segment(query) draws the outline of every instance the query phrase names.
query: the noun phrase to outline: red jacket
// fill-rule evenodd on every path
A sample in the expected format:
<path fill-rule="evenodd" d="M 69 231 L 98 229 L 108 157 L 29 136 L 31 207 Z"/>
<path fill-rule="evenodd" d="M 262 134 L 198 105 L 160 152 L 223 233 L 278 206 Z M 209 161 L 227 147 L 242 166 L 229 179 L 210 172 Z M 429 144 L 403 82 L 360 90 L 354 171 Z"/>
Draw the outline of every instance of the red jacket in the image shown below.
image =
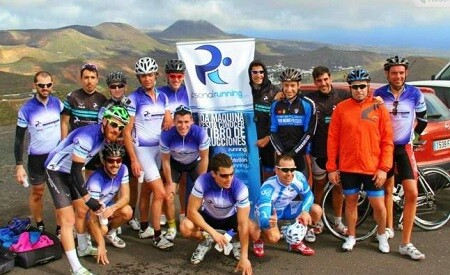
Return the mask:
<path fill-rule="evenodd" d="M 381 170 L 386 172 L 393 166 L 393 132 L 391 123 L 387 109 L 382 105 L 376 107 L 374 97 L 368 96 L 364 101 L 358 102 L 351 98 L 344 101 L 338 104 L 332 115 L 328 136 L 327 145 L 327 161 L 326 168 L 328 172 L 333 172 L 337 170 L 344 172 L 356 173 L 374 175 L 377 170 Z"/>

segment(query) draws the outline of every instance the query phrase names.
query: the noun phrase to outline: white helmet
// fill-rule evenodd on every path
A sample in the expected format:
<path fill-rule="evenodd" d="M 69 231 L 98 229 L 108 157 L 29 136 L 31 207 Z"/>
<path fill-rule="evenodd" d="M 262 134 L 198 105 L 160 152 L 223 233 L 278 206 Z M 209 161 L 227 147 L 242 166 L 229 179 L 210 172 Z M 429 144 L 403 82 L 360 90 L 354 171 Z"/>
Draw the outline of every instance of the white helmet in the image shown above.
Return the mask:
<path fill-rule="evenodd" d="M 143 57 L 138 60 L 135 65 L 135 73 L 138 75 L 140 75 L 152 73 L 156 73 L 158 70 L 158 66 L 156 62 L 153 58 L 147 57 Z"/>
<path fill-rule="evenodd" d="M 301 223 L 299 223 L 297 219 L 296 222 L 286 228 L 285 237 L 287 243 L 290 244 L 296 244 L 303 240 L 305 236 L 307 231 L 307 227 Z"/>

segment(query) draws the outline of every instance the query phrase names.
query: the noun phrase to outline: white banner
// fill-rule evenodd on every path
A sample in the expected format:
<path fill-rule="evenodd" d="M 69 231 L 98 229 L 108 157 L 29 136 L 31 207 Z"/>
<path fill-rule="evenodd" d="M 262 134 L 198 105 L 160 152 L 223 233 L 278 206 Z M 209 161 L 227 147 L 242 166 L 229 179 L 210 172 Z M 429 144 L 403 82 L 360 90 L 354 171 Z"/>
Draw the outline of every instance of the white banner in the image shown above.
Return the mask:
<path fill-rule="evenodd" d="M 256 145 L 256 128 L 253 120 L 254 116 L 251 89 L 249 83 L 248 67 L 254 57 L 255 43 L 254 39 L 239 39 L 235 40 L 203 41 L 177 43 L 178 57 L 186 63 L 186 85 L 190 98 L 191 109 L 198 114 L 198 124 L 206 129 L 211 139 L 210 153 L 213 155 L 219 153 L 227 153 L 232 159 L 234 164 L 236 177 L 242 180 L 249 188 L 251 205 L 255 202 L 259 195 L 260 179 L 258 151 Z"/>
<path fill-rule="evenodd" d="M 190 104 L 194 111 L 207 110 L 223 111 L 236 110 L 251 110 L 253 107 L 251 89 L 249 85 L 248 66 L 254 57 L 255 43 L 254 39 L 234 39 L 232 40 L 202 41 L 192 42 L 181 42 L 176 44 L 179 58 L 183 60 L 186 64 L 186 85 L 190 95 Z"/>

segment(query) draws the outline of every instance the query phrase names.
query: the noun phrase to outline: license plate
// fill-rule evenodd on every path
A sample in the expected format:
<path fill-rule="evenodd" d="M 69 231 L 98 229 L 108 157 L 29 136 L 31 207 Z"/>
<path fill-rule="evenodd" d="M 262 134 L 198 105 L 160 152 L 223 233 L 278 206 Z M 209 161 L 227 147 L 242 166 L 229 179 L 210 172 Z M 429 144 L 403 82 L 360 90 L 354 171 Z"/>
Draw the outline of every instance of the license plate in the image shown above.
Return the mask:
<path fill-rule="evenodd" d="M 446 139 L 444 140 L 434 141 L 433 144 L 433 150 L 436 151 L 442 150 L 450 148 L 450 139 Z"/>

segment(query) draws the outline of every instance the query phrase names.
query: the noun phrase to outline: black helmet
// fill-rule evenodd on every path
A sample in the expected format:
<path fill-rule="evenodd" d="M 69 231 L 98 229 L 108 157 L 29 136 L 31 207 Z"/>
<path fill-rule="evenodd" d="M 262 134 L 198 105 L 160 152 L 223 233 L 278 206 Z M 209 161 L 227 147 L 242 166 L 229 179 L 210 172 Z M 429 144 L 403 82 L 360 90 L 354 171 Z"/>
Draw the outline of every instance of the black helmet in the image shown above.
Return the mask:
<path fill-rule="evenodd" d="M 370 82 L 371 79 L 369 74 L 367 70 L 363 69 L 354 69 L 356 70 L 352 70 L 347 76 L 347 82 L 350 84 L 355 81 L 366 81 Z"/>
<path fill-rule="evenodd" d="M 281 82 L 290 81 L 301 81 L 301 74 L 300 70 L 291 68 L 288 68 L 281 73 L 279 78 Z"/>
<path fill-rule="evenodd" d="M 102 159 L 104 160 L 109 157 L 123 157 L 125 154 L 125 149 L 123 145 L 118 143 L 112 142 L 113 143 L 109 143 L 105 144 L 103 149 L 101 152 Z"/>
<path fill-rule="evenodd" d="M 384 70 L 386 70 L 386 71 L 390 69 L 390 67 L 398 65 L 402 65 L 403 66 L 407 69 L 409 68 L 409 62 L 406 58 L 402 57 L 400 57 L 396 55 L 396 56 L 393 57 L 389 57 L 386 61 L 384 65 Z"/>
<path fill-rule="evenodd" d="M 121 71 L 112 71 L 106 78 L 106 82 L 107 86 L 109 86 L 114 83 L 128 84 L 127 83 L 127 79 L 125 74 Z"/>
<path fill-rule="evenodd" d="M 185 72 L 186 68 L 185 64 L 182 60 L 176 59 L 170 59 L 172 60 L 168 60 L 165 64 L 165 71 L 166 73 L 181 72 Z"/>

